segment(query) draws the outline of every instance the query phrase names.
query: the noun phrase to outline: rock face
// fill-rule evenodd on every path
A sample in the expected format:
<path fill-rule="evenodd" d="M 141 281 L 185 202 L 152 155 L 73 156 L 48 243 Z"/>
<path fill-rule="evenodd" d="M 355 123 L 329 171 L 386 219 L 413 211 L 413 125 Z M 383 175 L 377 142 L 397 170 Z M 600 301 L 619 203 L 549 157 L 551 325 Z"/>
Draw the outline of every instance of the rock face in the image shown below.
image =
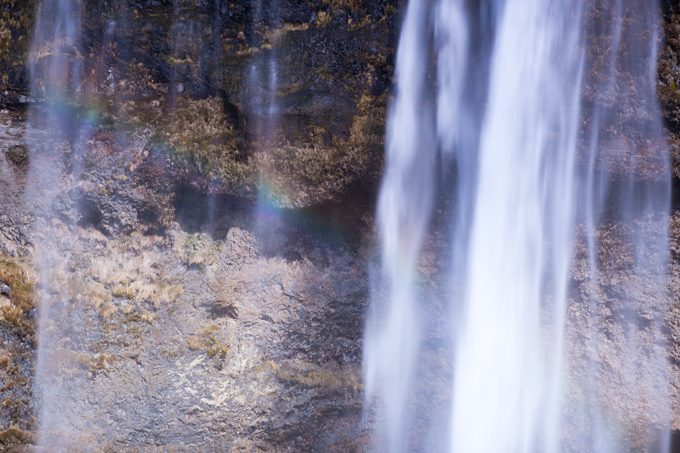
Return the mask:
<path fill-rule="evenodd" d="M 109 0 L 98 2 L 82 2 L 83 28 L 80 41 L 70 50 L 83 66 L 80 95 L 74 107 L 88 115 L 96 114 L 103 127 L 150 135 L 154 150 L 172 159 L 173 180 L 191 184 L 204 191 L 255 198 L 263 178 L 274 203 L 287 207 L 303 207 L 339 199 L 354 185 L 374 185 L 380 172 L 385 111 L 392 65 L 396 4 L 390 0 L 371 2 L 282 2 L 264 8 L 256 1 L 215 2 L 186 0 L 170 1 Z M 66 49 L 48 43 L 31 56 L 27 54 L 34 3 L 5 0 L 0 18 L 0 69 L 7 102 L 27 99 L 29 88 L 24 64 L 29 57 L 39 65 Z M 41 101 L 47 94 L 39 90 L 45 81 L 35 80 L 35 96 Z M 5 45 L 4 35 L 11 35 L 12 46 Z"/>
<path fill-rule="evenodd" d="M 680 109 L 680 91 L 678 91 L 678 83 L 680 83 L 680 66 L 678 66 L 678 55 L 680 51 L 680 11 L 676 4 L 669 7 L 664 19 L 664 44 L 660 49 L 660 54 L 658 70 L 658 93 L 666 125 L 668 129 L 671 146 L 671 153 L 673 161 L 673 174 L 676 181 L 680 176 Z"/>
<path fill-rule="evenodd" d="M 0 100 L 4 103 L 18 103 L 23 102 L 28 94 L 28 76 L 26 66 L 26 57 L 29 45 L 30 33 L 34 11 L 34 3 L 20 0 L 1 0 L 0 5 L 0 65 L 2 69 L 0 73 Z"/>
<path fill-rule="evenodd" d="M 35 1 L 0 0 L 0 425 L 0 449 L 35 442 L 37 407 L 43 408 L 44 431 L 53 441 L 112 451 L 158 448 L 182 451 L 362 451 L 368 443 L 367 427 L 362 424 L 361 339 L 369 285 L 367 264 L 372 258 L 372 206 L 382 163 L 383 134 L 399 15 L 396 1 L 282 1 L 268 13 L 254 1 L 116 0 L 82 2 L 84 23 L 79 58 L 83 59 L 82 97 L 71 106 L 77 118 L 94 118 L 96 124 L 82 152 L 82 171 L 74 179 L 66 165 L 76 153 L 67 143 L 58 143 L 42 131 L 40 99 L 30 99 L 25 64 Z M 620 335 L 613 281 L 626 280 L 615 264 L 625 253 L 623 245 L 613 240 L 602 256 L 611 261 L 602 307 L 586 307 L 587 278 L 574 268 L 575 295 L 567 313 L 575 335 L 587 336 L 585 314 L 594 309 L 609 323 L 599 352 L 576 343 L 571 353 L 576 364 L 598 357 L 608 371 L 599 376 L 624 418 L 633 425 L 654 416 L 616 392 L 621 351 L 612 346 Z M 669 132 L 677 133 L 676 85 L 680 87 L 678 13 L 670 9 L 666 18 L 667 42 L 661 53 L 659 90 Z M 677 213 L 673 220 L 672 305 L 665 319 L 674 409 L 680 407 L 680 270 L 677 253 L 680 231 Z M 436 340 L 449 334 L 435 327 L 423 373 L 431 373 L 436 394 L 418 404 L 437 404 L 447 414 L 446 381 Z M 55 166 L 64 178 L 37 196 L 26 193 L 29 159 L 57 157 Z M 44 357 L 35 357 L 36 293 L 47 303 L 50 314 L 41 326 L 50 344 Z M 441 291 L 439 265 L 425 261 L 420 270 L 426 282 Z M 658 304 L 640 295 L 641 339 L 646 344 L 644 324 Z M 32 103 L 34 130 L 26 135 L 26 105 Z M 272 61 L 277 65 L 275 89 L 269 81 Z M 35 375 L 35 360 L 42 360 L 43 375 Z M 36 269 L 48 279 L 35 285 Z M 615 237 L 616 225 L 602 231 Z M 677 411 L 673 423 L 680 429 Z"/>
<path fill-rule="evenodd" d="M 134 234 L 111 239 L 91 230 L 83 230 L 75 236 L 63 231 L 64 242 L 57 245 L 59 257 L 67 256 L 72 272 L 53 275 L 60 294 L 43 329 L 63 332 L 65 321 L 88 327 L 86 332 L 75 329 L 44 357 L 43 403 L 43 428 L 51 443 L 116 451 L 157 446 L 182 450 L 251 451 L 255 449 L 300 451 L 325 450 L 351 442 L 361 431 L 360 353 L 361 321 L 367 290 L 364 263 L 341 250 L 311 243 L 304 259 L 290 260 L 281 255 L 263 256 L 257 237 L 234 225 L 224 238 L 216 240 L 203 233 L 188 234 L 176 226 L 164 237 Z M 53 235 L 58 235 L 63 225 L 54 228 Z"/>
<path fill-rule="evenodd" d="M 670 221 L 670 277 L 666 291 L 659 291 L 659 283 L 665 280 L 664 270 L 650 270 L 644 275 L 636 275 L 630 270 L 635 260 L 627 226 L 619 224 L 602 225 L 597 234 L 600 246 L 596 256 L 600 264 L 599 275 L 594 276 L 587 262 L 587 246 L 582 238 L 578 238 L 572 273 L 572 292 L 567 309 L 569 348 L 567 355 L 569 361 L 567 386 L 569 390 L 571 408 L 577 409 L 588 397 L 588 387 L 594 385 L 598 390 L 597 401 L 603 409 L 602 417 L 622 430 L 614 435 L 613 442 L 621 440 L 644 451 L 647 438 L 645 428 L 669 417 L 674 429 L 680 428 L 680 390 L 678 379 L 680 369 L 674 357 L 678 349 L 678 308 L 680 304 L 678 283 L 680 276 L 678 264 L 677 245 L 680 238 L 680 214 L 676 212 Z M 656 391 L 670 396 L 669 400 L 660 402 L 645 400 L 637 394 L 628 393 L 622 390 L 633 383 L 649 386 L 659 385 Z M 650 219 L 644 226 L 645 235 L 650 238 L 662 231 L 665 225 Z M 592 446 L 575 444 L 570 451 L 588 451 Z M 661 388 L 658 376 L 667 376 L 669 388 Z M 573 419 L 571 423 L 584 423 Z M 653 356 L 661 359 L 652 362 Z"/>
<path fill-rule="evenodd" d="M 40 434 L 57 446 L 124 451 L 160 447 L 180 450 L 251 451 L 255 449 L 290 451 L 349 451 L 359 445 L 366 429 L 361 423 L 360 353 L 364 311 L 368 295 L 367 261 L 359 235 L 368 225 L 352 209 L 331 206 L 289 211 L 271 206 L 263 213 L 247 200 L 208 194 L 170 180 L 167 157 L 153 154 L 147 137 L 99 132 L 92 137 L 82 155 L 82 170 L 75 180 L 64 166 L 59 186 L 41 189 L 39 198 L 26 197 L 26 163 L 10 152 L 18 146 L 42 150 L 48 138 L 38 130 L 28 138 L 18 133 L 25 125 L 22 112 L 6 111 L 3 118 L 5 160 L 0 184 L 6 204 L 0 230 L 3 234 L 0 281 L 11 289 L 0 297 L 0 372 L 3 376 L 0 448 L 35 442 L 37 407 L 41 410 Z M 40 356 L 34 357 L 35 296 L 39 294 L 42 305 Z M 74 150 L 56 143 L 66 158 Z M 37 289 L 32 282 L 40 272 Z M 51 158 L 35 153 L 31 158 Z"/>

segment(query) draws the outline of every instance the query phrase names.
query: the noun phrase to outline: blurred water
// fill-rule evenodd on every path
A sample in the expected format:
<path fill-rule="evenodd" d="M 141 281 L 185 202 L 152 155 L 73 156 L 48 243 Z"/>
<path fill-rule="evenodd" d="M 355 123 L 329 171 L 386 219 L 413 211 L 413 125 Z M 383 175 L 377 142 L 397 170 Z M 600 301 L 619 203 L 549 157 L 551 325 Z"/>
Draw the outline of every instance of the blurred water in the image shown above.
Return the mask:
<path fill-rule="evenodd" d="M 276 229 L 281 220 L 277 204 L 276 194 L 271 192 L 270 183 L 272 169 L 267 167 L 271 155 L 277 146 L 279 138 L 279 130 L 282 126 L 278 99 L 279 73 L 278 52 L 281 36 L 280 28 L 282 24 L 279 0 L 253 0 L 249 28 L 249 45 L 258 47 L 257 54 L 249 66 L 248 85 L 244 91 L 248 108 L 249 132 L 254 151 L 259 156 L 260 162 L 258 167 L 257 202 L 254 217 L 254 229 L 260 233 L 268 230 L 272 231 Z"/>
<path fill-rule="evenodd" d="M 627 1 L 506 0 L 471 3 L 460 0 L 441 0 L 433 7 L 426 1 L 409 1 L 399 43 L 396 69 L 397 91 L 387 127 L 387 164 L 380 194 L 377 223 L 381 246 L 381 261 L 366 329 L 364 364 L 367 409 L 377 414 L 376 449 L 390 451 L 516 452 L 563 451 L 567 444 L 591 451 L 621 451 L 635 447 L 625 431 L 630 429 L 605 406 L 599 363 L 592 363 L 576 384 L 571 383 L 569 352 L 566 309 L 571 296 L 570 270 L 578 240 L 585 245 L 588 264 L 589 307 L 603 306 L 597 281 L 601 266 L 598 230 L 606 225 L 625 225 L 627 247 L 635 258 L 626 271 L 631 281 L 644 282 L 647 297 L 665 300 L 669 187 L 668 159 L 655 94 L 658 4 Z M 632 395 L 650 411 L 646 427 L 636 433 L 641 444 L 666 431 L 668 412 L 660 311 L 645 329 L 655 343 L 650 349 L 639 344 L 639 322 L 634 316 L 618 321 L 626 333 L 621 340 L 624 394 Z M 450 314 L 448 346 L 437 353 L 444 364 L 452 356 L 449 369 L 422 372 L 429 328 L 438 309 L 431 296 L 425 296 L 419 273 L 425 240 L 430 232 L 433 207 L 452 202 L 446 229 L 451 234 L 447 248 L 435 252 L 448 264 L 446 310 Z M 448 381 L 451 391 L 431 399 L 451 399 L 449 411 L 417 403 L 437 391 L 430 382 Z M 587 336 L 591 348 L 597 348 L 603 321 L 593 308 Z M 639 311 L 633 287 L 622 289 L 615 302 Z M 444 437 L 417 433 L 437 430 L 429 420 L 443 417 L 450 419 Z M 574 404 L 571 385 L 583 389 L 583 397 Z M 654 371 L 642 374 L 634 371 L 640 367 Z M 664 441 L 652 440 L 662 450 Z M 564 425 L 575 426 L 566 435 Z"/>
<path fill-rule="evenodd" d="M 398 81 L 396 98 L 392 106 L 387 131 L 388 164 L 385 173 L 378 208 L 378 227 L 381 237 L 382 281 L 389 304 L 375 307 L 366 330 L 364 361 L 365 367 L 366 396 L 379 396 L 385 406 L 385 440 L 388 451 L 405 451 L 408 432 L 407 402 L 416 366 L 416 358 L 422 337 L 422 323 L 416 301 L 417 260 L 421 250 L 431 210 L 434 186 L 435 158 L 430 107 L 426 102 L 426 60 L 425 39 L 429 9 L 426 2 L 413 1 L 408 4 L 406 17 L 399 42 L 396 71 Z"/>
<path fill-rule="evenodd" d="M 80 385 L 82 376 L 74 375 L 68 380 L 53 379 L 63 360 L 57 351 L 64 347 L 75 349 L 80 328 L 80 312 L 74 307 L 69 307 L 64 298 L 64 289 L 54 284 L 64 276 L 70 257 L 68 239 L 60 241 L 51 219 L 55 217 L 52 204 L 64 173 L 69 174 L 76 180 L 82 171 L 83 148 L 92 131 L 91 122 L 79 115 L 77 106 L 84 96 L 82 83 L 84 60 L 81 45 L 81 3 L 77 0 L 44 1 L 38 8 L 29 61 L 32 96 L 43 103 L 32 106 L 28 131 L 31 156 L 26 196 L 30 205 L 37 205 L 38 213 L 34 229 L 34 244 L 37 250 L 36 262 L 39 304 L 38 315 L 38 348 L 34 388 L 39 404 L 37 445 L 61 450 L 74 447 L 69 440 L 78 432 L 86 429 L 86 423 L 74 414 L 73 397 Z M 48 140 L 34 140 L 32 135 L 45 134 Z M 63 285 L 68 286 L 69 279 L 63 279 Z"/>

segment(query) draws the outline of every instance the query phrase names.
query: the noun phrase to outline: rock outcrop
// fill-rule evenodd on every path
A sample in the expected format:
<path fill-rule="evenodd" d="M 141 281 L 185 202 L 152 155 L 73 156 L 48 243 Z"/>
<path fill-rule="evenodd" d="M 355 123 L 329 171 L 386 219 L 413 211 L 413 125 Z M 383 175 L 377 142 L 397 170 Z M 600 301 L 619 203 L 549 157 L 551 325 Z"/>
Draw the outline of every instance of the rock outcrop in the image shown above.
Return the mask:
<path fill-rule="evenodd" d="M 397 11 L 394 1 L 362 2 L 284 2 L 264 8 L 256 2 L 150 1 L 122 1 L 82 2 L 83 26 L 80 42 L 57 46 L 49 43 L 29 56 L 28 47 L 34 3 L 5 0 L 0 18 L 0 74 L 5 103 L 40 101 L 47 95 L 39 89 L 45 82 L 37 79 L 30 94 L 25 63 L 31 57 L 38 65 L 61 52 L 70 52 L 82 63 L 81 95 L 73 107 L 84 116 L 94 116 L 103 129 L 149 135 L 155 151 L 171 157 L 174 180 L 185 182 L 207 192 L 255 198 L 265 183 L 273 203 L 286 207 L 306 207 L 342 198 L 353 186 L 374 186 L 380 173 L 385 112 L 391 75 Z M 266 134 L 257 133 L 265 124 L 270 131 Z"/>

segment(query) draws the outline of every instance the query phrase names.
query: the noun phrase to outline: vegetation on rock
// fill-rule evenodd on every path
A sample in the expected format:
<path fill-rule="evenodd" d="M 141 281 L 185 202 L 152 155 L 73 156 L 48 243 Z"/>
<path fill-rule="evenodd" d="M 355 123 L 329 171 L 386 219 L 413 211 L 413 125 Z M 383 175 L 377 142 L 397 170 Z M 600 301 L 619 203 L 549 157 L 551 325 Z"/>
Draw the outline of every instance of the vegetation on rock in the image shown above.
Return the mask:
<path fill-rule="evenodd" d="M 15 260 L 4 256 L 0 256 L 0 282 L 6 284 L 10 289 L 8 303 L 4 304 L 0 304 L 0 321 L 9 324 L 22 336 L 31 337 L 34 331 L 33 315 L 32 314 L 35 308 L 36 298 L 34 284 L 24 267 Z"/>
<path fill-rule="evenodd" d="M 0 94 L 0 101 L 6 95 L 12 92 L 16 94 L 26 94 L 28 81 L 26 65 L 26 55 L 28 50 L 30 31 L 34 9 L 33 3 L 22 0 L 0 0 Z M 16 100 L 16 96 L 9 96 L 7 100 L 12 101 Z"/>
<path fill-rule="evenodd" d="M 4 450 L 16 445 L 24 444 L 31 441 L 32 435 L 30 431 L 33 427 L 31 377 L 33 348 L 35 343 L 34 334 L 35 330 L 34 317 L 36 299 L 34 283 L 24 265 L 15 259 L 0 255 L 0 283 L 8 288 L 5 295 L 0 295 L 0 334 L 6 339 L 0 346 L 0 450 Z"/>

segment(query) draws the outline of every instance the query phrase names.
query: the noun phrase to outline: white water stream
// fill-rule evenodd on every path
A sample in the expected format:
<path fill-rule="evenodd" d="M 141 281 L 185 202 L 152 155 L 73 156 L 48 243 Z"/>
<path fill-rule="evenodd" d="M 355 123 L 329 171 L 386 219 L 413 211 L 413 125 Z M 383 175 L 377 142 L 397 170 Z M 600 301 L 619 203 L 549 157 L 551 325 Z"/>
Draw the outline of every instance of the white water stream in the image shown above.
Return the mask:
<path fill-rule="evenodd" d="M 623 451 L 633 447 L 621 418 L 610 416 L 601 396 L 599 365 L 591 365 L 575 385 L 569 371 L 570 332 L 566 318 L 570 296 L 570 270 L 581 231 L 589 265 L 590 308 L 604 304 L 597 291 L 600 268 L 598 229 L 610 224 L 623 225 L 634 262 L 626 268 L 631 281 L 639 279 L 657 300 L 664 298 L 669 196 L 669 172 L 654 89 L 659 7 L 654 2 L 541 0 L 482 1 L 476 6 L 462 0 L 439 0 L 434 9 L 427 1 L 409 1 L 399 41 L 396 69 L 397 91 L 390 113 L 387 134 L 387 163 L 377 211 L 382 260 L 366 331 L 364 363 L 367 405 L 378 417 L 375 445 L 379 451 L 522 452 L 562 451 L 570 444 L 597 451 Z M 457 194 L 447 222 L 451 236 L 448 247 L 438 252 L 450 268 L 444 306 L 450 314 L 448 352 L 439 352 L 442 361 L 452 356 L 450 369 L 422 373 L 429 323 L 436 309 L 424 292 L 419 270 L 436 206 Z M 622 372 L 624 392 L 646 402 L 655 419 L 637 435 L 664 451 L 667 407 L 663 371 L 643 375 Z M 643 348 L 631 333 L 622 347 L 621 368 L 662 370 L 663 347 Z M 451 391 L 434 399 L 450 400 L 448 411 L 416 403 L 438 377 L 449 383 Z M 477 116 L 465 96 L 481 79 L 469 76 L 489 63 Z M 598 351 L 603 322 L 593 308 L 589 322 L 588 347 Z M 486 55 L 472 42 L 481 24 L 487 24 L 490 53 Z M 630 286 L 617 295 L 617 309 L 637 310 Z M 434 434 L 433 419 L 449 418 L 446 435 Z M 652 338 L 659 338 L 661 318 L 657 315 L 646 328 Z M 438 163 L 455 166 L 457 174 L 449 178 L 436 171 Z M 634 332 L 641 326 L 630 318 L 618 321 L 625 332 Z M 610 40 L 602 61 L 592 56 L 606 40 Z M 579 402 L 569 397 L 575 387 L 587 389 Z M 644 223 L 656 221 L 654 234 L 643 233 Z M 644 176 L 644 167 L 654 166 L 654 177 Z M 626 114 L 625 131 L 616 131 Z M 436 53 L 436 64 L 430 64 L 429 52 Z"/>

